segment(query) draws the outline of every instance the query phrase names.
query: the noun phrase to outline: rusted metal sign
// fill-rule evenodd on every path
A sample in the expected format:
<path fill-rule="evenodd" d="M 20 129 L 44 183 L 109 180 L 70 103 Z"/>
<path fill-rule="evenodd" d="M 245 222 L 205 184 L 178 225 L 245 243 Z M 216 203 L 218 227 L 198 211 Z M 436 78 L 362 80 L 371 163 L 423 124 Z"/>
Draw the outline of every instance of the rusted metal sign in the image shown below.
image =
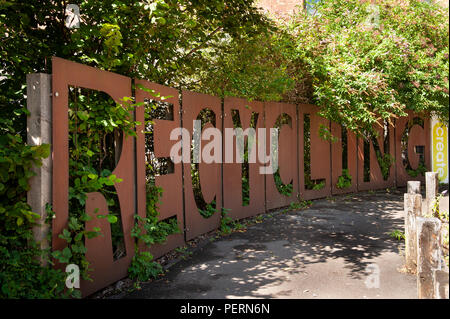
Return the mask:
<path fill-rule="evenodd" d="M 230 209 L 230 216 L 234 219 L 240 219 L 256 215 L 265 211 L 264 175 L 259 172 L 260 164 L 257 159 L 258 143 L 256 137 L 253 145 L 248 146 L 248 152 L 254 152 L 253 154 L 249 154 L 247 159 L 248 171 L 245 171 L 245 163 L 240 163 L 236 161 L 236 154 L 239 150 L 236 149 L 237 143 L 237 139 L 236 135 L 232 135 L 232 143 L 228 146 L 233 152 L 234 157 L 231 163 L 223 161 L 223 182 L 224 208 Z M 234 122 L 240 119 L 240 124 L 243 131 L 254 128 L 257 135 L 257 130 L 263 127 L 264 115 L 264 106 L 262 102 L 250 102 L 237 98 L 232 97 L 224 99 L 224 131 L 235 128 Z M 247 143 L 252 138 L 247 136 Z M 224 139 L 228 138 L 226 132 Z M 247 193 L 245 187 L 248 187 Z M 235 121 L 232 120 L 234 115 Z M 243 197 L 248 196 L 248 198 Z"/>
<path fill-rule="evenodd" d="M 177 142 L 174 140 L 170 140 L 170 135 L 173 130 L 181 128 L 179 97 L 178 99 L 178 91 L 172 88 L 142 80 L 135 80 L 136 90 L 136 103 L 142 103 L 147 99 L 165 102 L 171 104 L 172 108 L 171 112 L 173 120 L 167 120 L 157 119 L 150 117 L 146 120 L 153 122 L 153 131 L 154 155 L 158 158 L 169 158 L 171 148 Z M 155 176 L 155 186 L 164 189 L 158 206 L 159 220 L 163 220 L 172 217 L 176 217 L 179 229 L 184 230 L 182 182 L 182 163 L 175 163 L 173 166 L 173 172 L 165 175 Z M 151 160 L 146 158 L 145 129 L 145 108 L 152 108 L 152 105 L 147 103 L 136 107 L 136 120 L 141 123 L 137 128 L 136 154 L 137 168 L 137 188 L 138 214 L 142 217 L 146 217 L 146 186 L 148 177 L 146 175 L 146 164 Z M 153 245 L 151 248 L 152 255 L 157 258 L 171 250 L 184 244 L 184 235 L 181 233 L 168 236 L 166 243 Z M 147 110 L 149 114 L 151 110 Z"/>
<path fill-rule="evenodd" d="M 331 122 L 317 115 L 319 108 L 313 105 L 300 104 L 299 107 L 299 156 L 298 158 L 300 174 L 300 198 L 304 200 L 325 197 L 331 195 L 331 149 L 330 142 L 320 137 L 320 130 L 329 130 Z M 309 160 L 310 170 L 310 184 L 308 185 L 306 181 L 308 168 L 305 161 L 307 154 L 305 146 L 306 137 L 305 132 L 305 125 L 309 117 L 309 131 L 310 141 L 310 156 Z M 323 184 L 320 189 L 313 189 L 312 183 Z"/>
<path fill-rule="evenodd" d="M 342 127 L 336 123 L 332 122 L 331 125 L 331 134 L 338 140 L 331 142 L 332 181 L 332 194 L 340 194 L 352 192 L 357 192 L 357 139 L 354 133 L 342 129 Z M 345 178 L 343 172 L 344 169 L 346 169 L 351 179 L 351 185 L 348 187 L 339 187 L 338 185 L 339 179 Z"/>
<path fill-rule="evenodd" d="M 388 125 L 386 130 L 384 129 L 382 124 L 373 126 L 378 133 L 378 137 L 366 142 L 369 146 L 370 153 L 369 160 L 368 171 L 365 172 L 364 167 L 364 160 L 365 156 L 364 147 L 364 138 L 358 138 L 358 190 L 371 190 L 392 187 L 395 185 L 395 165 L 390 165 L 389 169 L 386 168 L 387 179 L 384 179 L 382 171 L 383 167 L 382 161 L 392 161 L 395 157 L 394 128 L 392 125 Z M 377 157 L 374 144 L 375 140 L 380 152 Z M 385 144 L 387 148 L 385 150 Z"/>
<path fill-rule="evenodd" d="M 278 147 L 278 175 L 276 171 L 271 174 L 265 174 L 266 192 L 266 210 L 287 206 L 291 203 L 297 201 L 298 187 L 298 174 L 297 151 L 295 145 L 297 145 L 297 117 L 296 106 L 291 104 L 271 102 L 264 102 L 265 113 L 266 142 L 266 157 L 271 155 L 269 151 L 271 136 L 270 128 L 279 128 Z M 286 191 L 290 188 L 290 192 Z"/>
<path fill-rule="evenodd" d="M 220 223 L 222 199 L 222 184 L 221 163 L 208 163 L 202 162 L 201 157 L 197 172 L 200 186 L 198 193 L 194 194 L 194 190 L 192 174 L 193 165 L 189 163 L 183 163 L 184 169 L 185 212 L 186 224 L 186 239 L 189 240 L 203 234 L 218 228 Z M 222 131 L 221 110 L 221 102 L 219 98 L 203 94 L 187 91 L 182 91 L 182 114 L 183 128 L 187 130 L 192 138 L 194 131 L 194 121 L 200 118 L 199 116 L 202 110 L 208 110 L 213 112 L 212 114 L 215 126 L 220 132 Z M 207 219 L 200 214 L 197 202 L 203 200 L 207 204 L 211 204 L 217 211 Z M 210 123 L 205 125 L 201 131 L 196 133 L 201 134 L 209 127 L 214 126 Z M 200 155 L 204 148 L 204 143 L 200 146 L 199 153 Z"/>
<path fill-rule="evenodd" d="M 68 111 L 68 92 L 69 86 L 80 87 L 104 92 L 110 95 L 116 102 L 121 103 L 122 98 L 131 96 L 131 79 L 127 77 L 116 74 L 55 57 L 52 61 L 53 117 L 52 129 L 53 147 L 52 151 L 53 161 L 53 208 L 55 215 L 52 226 L 52 250 L 61 250 L 66 246 L 66 242 L 57 236 L 68 226 L 69 208 L 68 194 L 69 190 Z M 81 287 L 83 295 L 87 295 L 116 281 L 126 276 L 128 267 L 134 254 L 134 243 L 130 235 L 133 224 L 133 216 L 135 208 L 134 194 L 134 168 L 133 141 L 132 137 L 124 137 L 120 159 L 112 173 L 124 181 L 114 185 L 120 203 L 121 219 L 125 242 L 126 256 L 114 261 L 112 257 L 112 243 L 109 235 L 92 239 L 87 239 L 85 243 L 86 247 L 89 252 L 87 255 L 92 271 L 90 275 L 93 281 L 81 281 Z M 89 193 L 85 211 L 90 214 L 97 208 L 102 211 L 107 210 L 104 197 L 98 193 Z M 100 225 L 103 233 L 108 234 L 111 226 L 93 219 L 85 225 L 88 230 L 94 224 Z"/>
<path fill-rule="evenodd" d="M 396 127 L 389 126 L 387 131 L 377 124 L 378 137 L 367 142 L 316 114 L 320 108 L 312 105 L 298 105 L 270 102 L 251 102 L 237 98 L 225 98 L 223 105 L 218 97 L 183 90 L 181 104 L 178 90 L 136 78 L 136 103 L 147 102 L 135 108 L 135 119 L 141 123 L 136 129 L 137 138 L 124 137 L 121 154 L 113 173 L 124 181 L 114 185 L 119 201 L 126 256 L 114 261 L 110 225 L 106 219 L 94 218 L 85 224 L 87 231 L 101 228 L 102 236 L 86 240 L 87 259 L 90 263 L 92 281 L 81 281 L 82 294 L 86 296 L 126 276 L 134 252 L 135 242 L 131 234 L 135 214 L 145 218 L 147 207 L 146 199 L 147 183 L 154 178 L 155 186 L 163 188 L 162 201 L 158 204 L 159 220 L 175 218 L 182 233 L 169 236 L 166 243 L 150 247 L 150 251 L 156 258 L 198 236 L 217 229 L 220 225 L 222 207 L 228 209 L 231 217 L 236 220 L 256 215 L 268 210 L 284 207 L 300 199 L 314 199 L 336 194 L 406 185 L 407 180 L 423 180 L 423 176 L 417 173 L 424 168 L 430 168 L 430 139 L 429 120 L 408 111 L 408 117 L 396 119 Z M 78 87 L 105 92 L 117 102 L 132 95 L 130 78 L 58 58 L 53 58 L 53 124 L 53 201 L 53 209 L 56 214 L 52 228 L 52 249 L 61 251 L 67 243 L 57 236 L 68 226 L 69 210 L 69 167 L 68 94 L 70 86 Z M 85 210 L 88 215 L 108 212 L 107 199 L 99 192 L 87 194 Z M 155 176 L 148 175 L 146 167 L 153 160 L 164 162 L 171 167 Z M 149 103 L 166 103 L 170 110 L 170 116 L 156 118 Z M 151 126 L 152 146 L 146 144 L 146 120 L 154 121 Z M 337 186 L 346 171 L 351 178 L 351 183 L 345 187 Z M 181 160 L 172 151 L 180 144 Z M 387 161 L 393 163 L 389 168 L 385 166 Z M 139 249 L 148 249 L 141 244 Z"/>
<path fill-rule="evenodd" d="M 425 181 L 423 170 L 420 174 L 417 170 L 421 168 L 424 169 L 423 165 L 428 168 L 431 168 L 429 143 L 430 139 L 430 121 L 407 110 L 408 116 L 399 118 L 395 121 L 395 155 L 396 181 L 397 187 L 406 186 L 407 181 L 414 180 L 418 180 L 424 183 Z"/>

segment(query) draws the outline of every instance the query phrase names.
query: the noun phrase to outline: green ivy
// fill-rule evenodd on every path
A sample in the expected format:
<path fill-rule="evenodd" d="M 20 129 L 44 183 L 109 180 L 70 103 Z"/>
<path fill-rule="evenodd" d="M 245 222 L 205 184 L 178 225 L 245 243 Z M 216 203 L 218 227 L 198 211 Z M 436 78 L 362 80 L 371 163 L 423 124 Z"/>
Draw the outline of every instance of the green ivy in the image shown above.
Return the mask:
<path fill-rule="evenodd" d="M 205 218 L 210 218 L 213 214 L 217 212 L 216 205 L 216 203 L 214 199 L 211 203 L 206 204 L 206 205 L 205 209 L 198 209 L 199 213 Z"/>
<path fill-rule="evenodd" d="M 288 184 L 284 184 L 282 180 L 279 171 L 279 167 L 276 172 L 274 174 L 274 179 L 277 190 L 283 195 L 288 197 L 292 195 L 293 190 L 293 186 L 292 182 Z"/>
<path fill-rule="evenodd" d="M 137 252 L 133 258 L 131 264 L 128 269 L 129 278 L 138 280 L 140 282 L 144 282 L 149 280 L 155 278 L 163 272 L 162 266 L 160 264 L 153 261 L 153 256 L 148 252 Z"/>
<path fill-rule="evenodd" d="M 163 272 L 160 264 L 154 261 L 151 253 L 139 251 L 139 243 L 142 242 L 148 247 L 154 244 L 162 244 L 166 241 L 168 236 L 177 233 L 181 233 L 175 218 L 168 221 L 159 221 L 158 205 L 160 202 L 160 198 L 163 192 L 163 188 L 155 186 L 153 183 L 147 183 L 146 190 L 146 198 L 147 200 L 146 217 L 141 217 L 135 214 L 135 224 L 131 232 L 131 236 L 137 239 L 135 246 L 135 254 L 129 267 L 128 271 L 130 278 L 140 281 L 147 281 L 156 277 Z"/>
<path fill-rule="evenodd" d="M 395 158 L 389 154 L 387 153 L 386 153 L 382 155 L 380 153 L 376 152 L 377 159 L 380 166 L 381 172 L 384 180 L 387 180 L 389 176 L 391 167 L 395 161 Z"/>
<path fill-rule="evenodd" d="M 4 134 L 4 130 L 14 131 L 7 121 L 0 120 L 0 175 L 0 298 L 58 298 L 69 297 L 74 291 L 70 289 L 65 290 L 65 280 L 66 274 L 60 270 L 53 269 L 46 250 L 42 251 L 34 240 L 32 228 L 37 225 L 36 221 L 41 217 L 32 211 L 27 202 L 27 192 L 30 188 L 29 179 L 36 174 L 32 171 L 32 166 L 40 166 L 42 159 L 48 157 L 50 152 L 50 146 L 46 144 L 39 146 L 29 146 L 24 143 L 20 135 L 8 133 Z M 40 260 L 46 261 L 48 266 L 42 266 Z"/>
<path fill-rule="evenodd" d="M 150 246 L 154 244 L 161 244 L 165 242 L 168 236 L 172 234 L 181 233 L 181 231 L 178 226 L 176 219 L 171 219 L 168 221 L 159 221 L 158 205 L 160 202 L 160 198 L 163 192 L 163 188 L 148 184 L 147 185 L 147 190 L 146 194 L 147 202 L 146 217 L 140 217 L 139 215 L 135 215 L 135 224 L 131 232 L 131 236 L 143 242 L 145 245 Z"/>
<path fill-rule="evenodd" d="M 423 161 L 420 161 L 417 169 L 408 169 L 406 170 L 409 176 L 414 177 L 416 177 L 420 175 L 425 176 L 425 174 L 427 171 L 427 169 Z"/>
<path fill-rule="evenodd" d="M 232 232 L 234 225 L 232 218 L 229 216 L 228 215 L 230 212 L 230 210 L 225 208 L 222 208 L 221 215 L 220 228 L 220 232 L 225 235 L 229 234 Z"/>
<path fill-rule="evenodd" d="M 338 177 L 338 181 L 337 182 L 336 187 L 340 189 L 343 189 L 351 187 L 352 183 L 352 177 L 349 173 L 349 170 L 347 169 L 342 169 L 342 175 Z"/>

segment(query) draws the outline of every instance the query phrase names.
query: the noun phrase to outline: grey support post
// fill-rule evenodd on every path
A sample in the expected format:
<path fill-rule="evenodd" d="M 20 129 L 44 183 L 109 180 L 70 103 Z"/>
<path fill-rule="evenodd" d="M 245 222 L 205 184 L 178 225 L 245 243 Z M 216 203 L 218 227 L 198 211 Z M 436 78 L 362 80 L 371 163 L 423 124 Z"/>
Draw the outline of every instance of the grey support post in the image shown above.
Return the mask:
<path fill-rule="evenodd" d="M 52 125 L 51 88 L 51 75 L 41 73 L 27 74 L 27 108 L 30 113 L 27 119 L 27 143 L 32 146 L 44 144 L 51 144 L 52 140 Z M 47 238 L 49 227 L 45 222 L 47 217 L 46 208 L 46 203 L 51 204 L 52 200 L 52 162 L 51 155 L 47 158 L 43 159 L 41 167 L 32 167 L 36 174 L 30 180 L 30 190 L 27 195 L 27 201 L 33 211 L 41 216 L 33 230 L 34 238 L 42 249 L 48 248 L 49 244 Z M 46 262 L 42 261 L 43 265 Z"/>

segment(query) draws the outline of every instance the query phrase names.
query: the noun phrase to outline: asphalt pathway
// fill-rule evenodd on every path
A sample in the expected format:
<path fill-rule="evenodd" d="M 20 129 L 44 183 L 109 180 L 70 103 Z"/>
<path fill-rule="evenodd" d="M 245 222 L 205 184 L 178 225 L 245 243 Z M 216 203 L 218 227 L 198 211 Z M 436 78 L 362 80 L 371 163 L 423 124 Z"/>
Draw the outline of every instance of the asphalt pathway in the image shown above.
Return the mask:
<path fill-rule="evenodd" d="M 179 299 L 232 298 L 350 298 L 354 299 L 399 298 L 417 298 L 416 276 L 399 271 L 403 265 L 404 242 L 389 237 L 392 230 L 404 230 L 403 191 L 382 191 L 345 195 L 314 201 L 309 209 L 265 215 L 261 222 L 248 227 L 245 232 L 238 232 L 216 239 L 212 238 L 205 240 L 206 244 L 172 266 L 165 276 L 152 282 L 142 284 L 142 289 L 120 296 L 124 298 L 175 298 Z M 445 203 L 448 211 L 448 197 Z"/>

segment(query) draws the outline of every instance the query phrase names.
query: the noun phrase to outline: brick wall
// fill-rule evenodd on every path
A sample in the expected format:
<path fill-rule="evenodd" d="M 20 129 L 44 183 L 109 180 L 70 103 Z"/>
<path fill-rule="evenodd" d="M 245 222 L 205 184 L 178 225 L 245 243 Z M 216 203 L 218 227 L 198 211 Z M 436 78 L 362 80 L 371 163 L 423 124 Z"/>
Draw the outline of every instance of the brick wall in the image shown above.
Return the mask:
<path fill-rule="evenodd" d="M 295 7 L 299 5 L 302 9 L 304 0 L 259 0 L 257 2 L 257 6 L 262 8 L 262 9 L 270 14 L 280 16 L 287 15 L 291 14 L 294 10 L 300 9 Z"/>
<path fill-rule="evenodd" d="M 297 6 L 303 7 L 304 0 L 257 0 L 257 6 L 262 8 L 262 9 L 270 14 L 281 16 L 285 16 L 291 14 L 294 10 L 298 10 Z M 449 7 L 449 0 L 436 0 L 444 7 Z M 361 0 L 364 1 L 369 1 L 374 2 L 374 0 Z"/>

